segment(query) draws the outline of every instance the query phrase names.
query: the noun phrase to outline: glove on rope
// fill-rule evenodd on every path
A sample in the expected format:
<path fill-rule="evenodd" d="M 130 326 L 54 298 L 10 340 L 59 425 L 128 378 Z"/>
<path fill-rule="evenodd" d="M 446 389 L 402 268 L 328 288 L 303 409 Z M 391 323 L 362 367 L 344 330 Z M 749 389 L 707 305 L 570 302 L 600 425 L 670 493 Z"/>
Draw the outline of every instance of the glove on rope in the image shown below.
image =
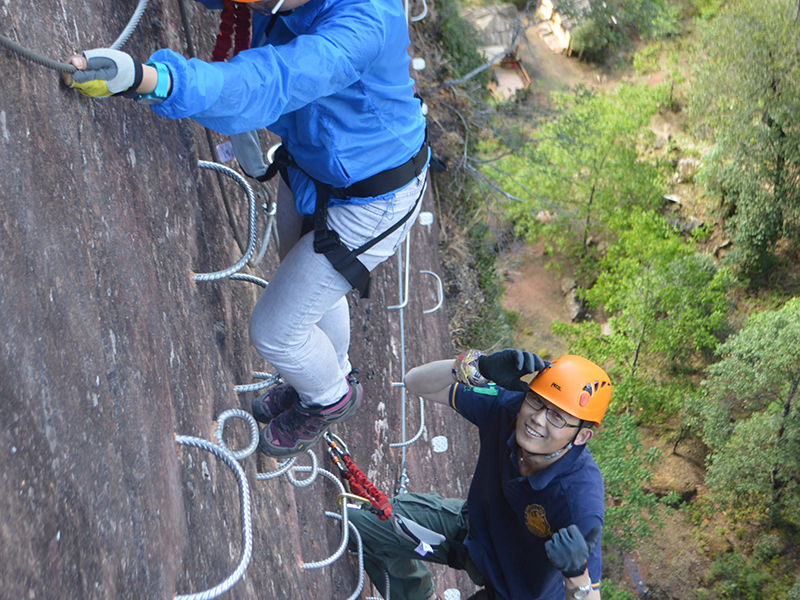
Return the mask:
<path fill-rule="evenodd" d="M 485 355 L 478 350 L 470 349 L 458 357 L 453 366 L 452 372 L 455 380 L 464 385 L 472 387 L 480 387 L 488 384 L 489 380 L 482 376 L 478 366 L 478 360 Z"/>
<path fill-rule="evenodd" d="M 82 52 L 88 63 L 85 70 L 78 70 L 72 75 L 73 81 L 70 87 L 77 89 L 84 96 L 96 98 L 102 98 L 123 93 L 129 90 L 135 90 L 141 83 L 143 75 L 143 65 L 124 52 L 111 49 L 95 49 Z"/>
<path fill-rule="evenodd" d="M 482 375 L 506 390 L 526 392 L 529 388 L 529 384 L 521 380 L 522 376 L 533 373 L 541 373 L 550 363 L 542 359 L 537 355 L 529 352 L 512 349 L 507 349 L 485 356 L 481 356 L 478 360 L 478 369 Z"/>
<path fill-rule="evenodd" d="M 573 524 L 566 528 L 562 528 L 552 536 L 551 540 L 546 542 L 545 547 L 548 558 L 555 568 L 559 570 L 565 577 L 570 578 L 582 575 L 586 569 L 588 558 L 593 548 L 602 534 L 602 525 L 598 525 L 589 532 L 585 539 L 576 525 Z"/>

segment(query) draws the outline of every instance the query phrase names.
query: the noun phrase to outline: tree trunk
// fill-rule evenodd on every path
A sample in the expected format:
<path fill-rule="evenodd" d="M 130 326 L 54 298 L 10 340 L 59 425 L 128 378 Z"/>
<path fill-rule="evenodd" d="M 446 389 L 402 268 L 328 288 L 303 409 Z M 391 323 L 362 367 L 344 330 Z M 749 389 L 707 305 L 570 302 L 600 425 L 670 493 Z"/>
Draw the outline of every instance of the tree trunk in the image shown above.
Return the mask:
<path fill-rule="evenodd" d="M 791 413 L 792 405 L 794 399 L 800 382 L 800 379 L 795 379 L 792 383 L 790 390 L 785 401 L 780 424 L 777 434 L 776 448 L 780 447 L 781 442 L 786 428 L 786 423 Z M 777 461 L 771 473 L 772 488 L 773 490 L 773 504 L 777 504 L 779 494 L 779 490 L 782 486 L 779 476 L 780 465 Z"/>

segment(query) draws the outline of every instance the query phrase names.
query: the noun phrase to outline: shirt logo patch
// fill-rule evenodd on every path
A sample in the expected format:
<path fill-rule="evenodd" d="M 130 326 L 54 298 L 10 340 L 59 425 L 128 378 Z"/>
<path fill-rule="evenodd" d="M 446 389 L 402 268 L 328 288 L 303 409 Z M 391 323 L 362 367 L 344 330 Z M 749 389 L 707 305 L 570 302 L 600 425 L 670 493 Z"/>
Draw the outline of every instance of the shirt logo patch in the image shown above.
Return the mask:
<path fill-rule="evenodd" d="M 543 507 L 537 504 L 531 504 L 526 507 L 525 512 L 525 519 L 526 525 L 529 531 L 538 537 L 547 537 L 553 535 L 546 517 L 545 511 Z"/>

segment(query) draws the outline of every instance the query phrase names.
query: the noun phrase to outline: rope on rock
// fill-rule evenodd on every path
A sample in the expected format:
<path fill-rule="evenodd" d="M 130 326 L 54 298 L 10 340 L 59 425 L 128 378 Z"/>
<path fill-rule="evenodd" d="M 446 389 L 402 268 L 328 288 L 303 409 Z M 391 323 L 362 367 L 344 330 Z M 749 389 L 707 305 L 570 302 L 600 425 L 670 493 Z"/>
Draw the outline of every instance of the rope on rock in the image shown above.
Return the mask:
<path fill-rule="evenodd" d="M 425 424 L 424 401 L 420 396 L 419 400 L 420 408 L 420 425 L 418 430 L 414 437 L 404 442 L 391 443 L 388 445 L 392 448 L 400 448 L 408 446 L 412 444 L 419 439 L 422 434 L 424 430 Z"/>
<path fill-rule="evenodd" d="M 349 534 L 347 510 L 346 504 L 342 505 L 342 519 L 343 523 L 342 532 L 342 539 L 338 548 L 329 558 L 319 561 L 300 564 L 300 568 L 304 570 L 309 570 L 316 569 L 328 566 L 340 558 L 346 549 L 349 538 Z M 324 469 L 318 469 L 318 473 L 333 482 L 338 488 L 340 493 L 345 493 L 345 488 L 335 475 Z M 307 472 L 312 470 L 312 467 L 300 466 L 293 469 L 300 472 Z"/>
<path fill-rule="evenodd" d="M 251 514 L 250 491 L 246 476 L 243 470 L 232 453 L 225 448 L 200 438 L 179 435 L 174 438 L 178 445 L 185 445 L 208 451 L 223 461 L 234 473 L 239 485 L 242 516 L 242 551 L 239 563 L 233 573 L 222 582 L 213 588 L 202 592 L 192 594 L 175 596 L 174 600 L 209 600 L 217 597 L 228 591 L 242 576 L 251 559 L 253 544 Z"/>
<path fill-rule="evenodd" d="M 77 69 L 71 64 L 58 62 L 42 56 L 18 44 L 12 40 L 4 36 L 0 35 L 0 45 L 5 47 L 24 58 L 34 62 L 46 68 L 62 73 L 74 73 Z M 119 36 L 112 44 L 109 48 L 117 50 L 121 48 L 128 40 L 139 23 L 149 0 L 140 0 L 130 20 Z"/>
<path fill-rule="evenodd" d="M 359 596 L 364 584 L 364 567 L 363 544 L 359 531 L 352 522 L 348 522 L 347 525 L 356 540 L 357 548 L 358 567 L 359 579 L 356 590 L 345 600 L 355 600 Z M 329 517 L 339 520 L 342 520 L 342 515 L 328 511 L 324 514 Z"/>
<path fill-rule="evenodd" d="M 236 460 L 241 460 L 249 456 L 256 450 L 258 443 L 259 429 L 256 421 L 250 413 L 240 409 L 230 409 L 222 413 L 219 417 L 217 423 L 217 427 L 214 433 L 219 446 L 229 451 Z M 248 423 L 251 436 L 251 441 L 247 448 L 239 451 L 232 451 L 227 448 L 223 440 L 224 423 L 230 418 L 239 418 L 244 420 Z"/>
<path fill-rule="evenodd" d="M 367 597 L 366 600 L 390 600 L 390 580 L 388 572 L 384 570 L 385 584 L 385 595 L 383 598 L 379 597 Z"/>
<path fill-rule="evenodd" d="M 266 253 L 271 235 L 274 235 L 277 249 L 279 250 L 280 244 L 278 232 L 275 226 L 275 221 L 277 210 L 277 204 L 275 200 L 270 200 L 269 191 L 266 185 L 262 181 L 261 185 L 265 195 L 267 196 L 268 203 L 261 206 L 267 218 L 267 223 L 261 247 L 256 258 L 250 261 L 250 267 L 256 267 L 262 261 Z"/>
<path fill-rule="evenodd" d="M 271 375 L 266 373 L 254 372 L 253 375 L 254 378 L 262 379 L 263 381 L 255 383 L 239 385 L 234 386 L 234 393 L 242 393 L 250 391 L 257 391 L 281 383 L 282 381 L 279 375 Z"/>
<path fill-rule="evenodd" d="M 234 280 L 239 280 L 249 282 L 260 286 L 265 289 L 269 283 L 265 280 L 255 276 L 239 273 L 237 273 L 230 276 L 229 279 Z"/>
<path fill-rule="evenodd" d="M 248 245 L 245 254 L 237 263 L 230 267 L 220 271 L 209 273 L 197 273 L 192 276 L 194 281 L 214 281 L 228 278 L 239 271 L 245 266 L 255 250 L 256 238 L 256 203 L 255 196 L 250 186 L 244 178 L 237 172 L 221 164 L 207 161 L 198 161 L 198 167 L 217 171 L 229 177 L 235 181 L 245 190 L 248 199 L 249 215 Z"/>

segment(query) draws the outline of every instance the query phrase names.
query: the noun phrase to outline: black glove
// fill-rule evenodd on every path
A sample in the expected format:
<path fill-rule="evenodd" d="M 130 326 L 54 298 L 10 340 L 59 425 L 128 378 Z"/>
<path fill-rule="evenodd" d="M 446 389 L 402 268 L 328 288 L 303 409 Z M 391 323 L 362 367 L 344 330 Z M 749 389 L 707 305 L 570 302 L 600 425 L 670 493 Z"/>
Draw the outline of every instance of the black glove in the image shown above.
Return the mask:
<path fill-rule="evenodd" d="M 485 356 L 481 356 L 478 360 L 478 367 L 481 375 L 487 379 L 495 382 L 498 386 L 511 391 L 528 391 L 528 384 L 520 379 L 524 375 L 544 370 L 550 363 L 542 359 L 537 355 L 529 352 L 512 349 L 507 349 Z"/>
<path fill-rule="evenodd" d="M 584 539 L 577 526 L 573 524 L 567 528 L 563 528 L 554 534 L 550 540 L 546 542 L 545 547 L 548 558 L 555 568 L 559 570 L 564 576 L 570 578 L 582 575 L 586 569 L 588 558 L 597 541 L 602 536 L 602 525 L 595 526 Z"/>

